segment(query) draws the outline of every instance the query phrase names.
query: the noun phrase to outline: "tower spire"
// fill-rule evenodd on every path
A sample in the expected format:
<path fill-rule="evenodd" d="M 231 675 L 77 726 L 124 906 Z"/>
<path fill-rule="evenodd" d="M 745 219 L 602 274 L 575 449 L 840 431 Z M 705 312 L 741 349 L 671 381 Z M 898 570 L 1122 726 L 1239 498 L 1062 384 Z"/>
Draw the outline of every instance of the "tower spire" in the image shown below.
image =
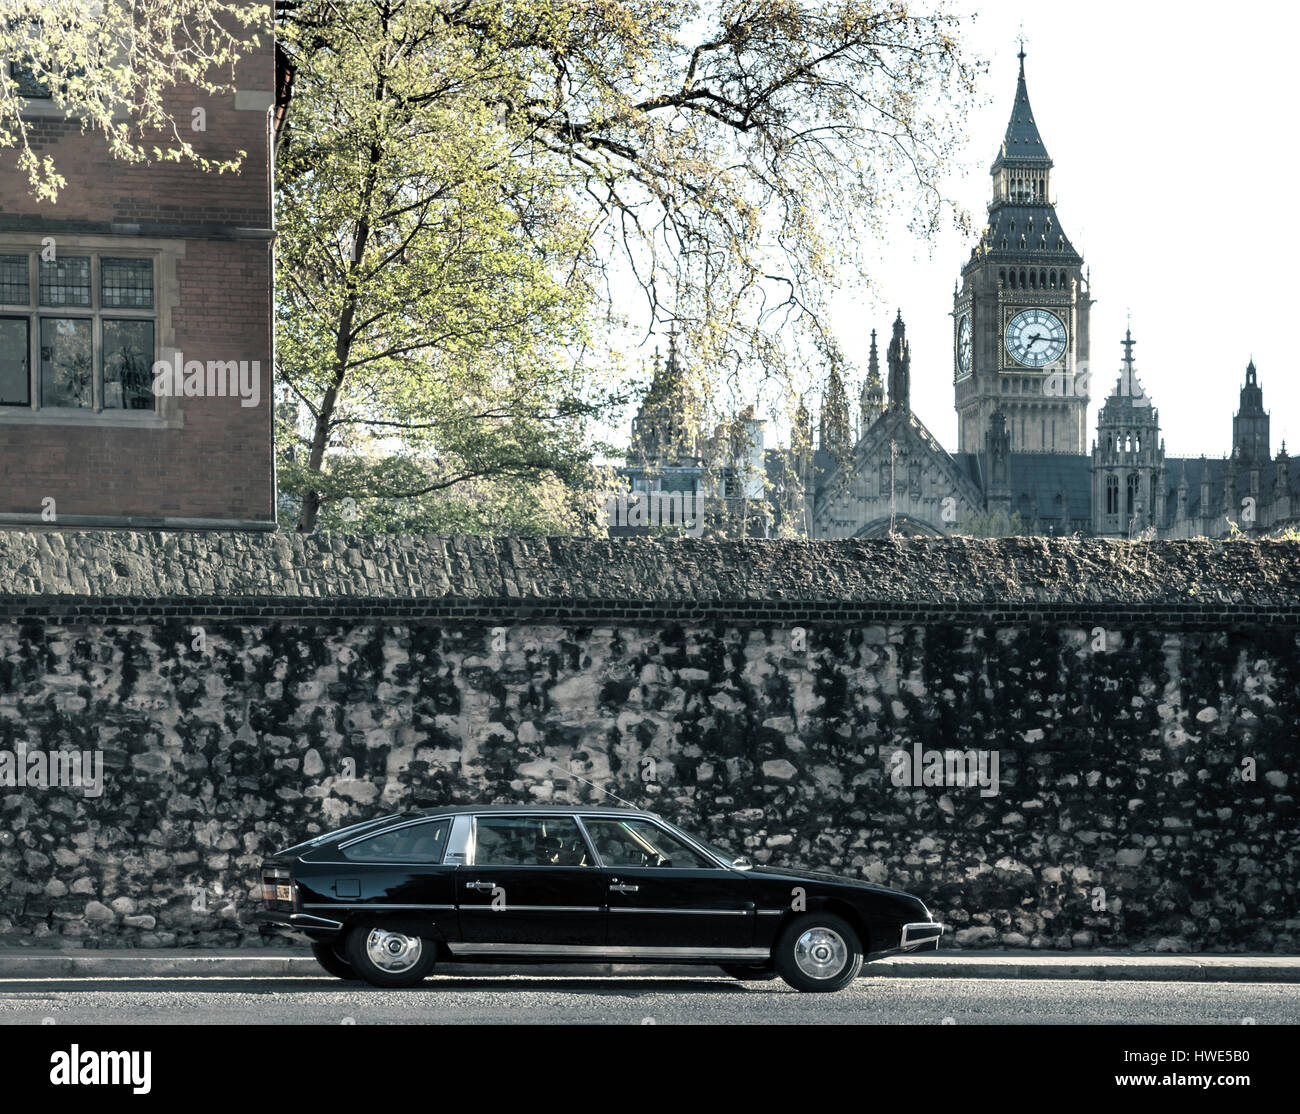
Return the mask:
<path fill-rule="evenodd" d="M 910 410 L 910 344 L 906 341 L 905 328 L 900 309 L 894 322 L 891 342 L 887 352 L 887 360 L 889 371 L 889 397 L 888 402 L 890 407 Z"/>
<path fill-rule="evenodd" d="M 871 332 L 871 339 L 867 377 L 863 387 L 860 401 L 862 431 L 865 433 L 872 423 L 885 410 L 884 385 L 881 377 L 877 345 L 877 332 L 874 328 Z"/>
<path fill-rule="evenodd" d="M 1028 162 L 1037 165 L 1050 167 L 1052 163 L 1037 127 L 1028 95 L 1024 63 L 1025 55 L 1022 38 L 1018 55 L 1019 69 L 1015 99 L 1011 115 L 997 161 L 993 164 L 995 169 L 1005 162 L 1018 163 Z"/>
<path fill-rule="evenodd" d="M 1121 342 L 1125 350 L 1124 362 L 1129 373 L 1131 376 L 1133 360 L 1132 353 L 1132 348 L 1136 343 L 1131 336 L 1131 326 L 1126 329 L 1126 335 L 1125 340 Z"/>
<path fill-rule="evenodd" d="M 1134 374 L 1132 349 L 1136 342 L 1131 338 L 1131 326 L 1126 328 L 1126 337 L 1121 343 L 1124 350 L 1124 379 L 1120 395 L 1136 399 L 1142 391 L 1136 387 Z"/>

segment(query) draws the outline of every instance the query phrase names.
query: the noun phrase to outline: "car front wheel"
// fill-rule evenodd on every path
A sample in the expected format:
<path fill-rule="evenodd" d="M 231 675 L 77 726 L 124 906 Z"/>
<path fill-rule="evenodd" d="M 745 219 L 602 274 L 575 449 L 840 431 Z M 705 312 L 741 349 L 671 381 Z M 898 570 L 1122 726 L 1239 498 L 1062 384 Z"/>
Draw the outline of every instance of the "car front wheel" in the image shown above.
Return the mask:
<path fill-rule="evenodd" d="M 793 920 L 782 933 L 774 950 L 774 960 L 777 973 L 792 987 L 802 992 L 831 992 L 840 990 L 852 983 L 861 970 L 863 959 L 860 941 L 852 926 L 842 918 L 828 913 L 809 913 Z"/>
<path fill-rule="evenodd" d="M 348 938 L 345 953 L 348 962 L 360 977 L 375 986 L 387 988 L 412 987 L 422 981 L 433 969 L 436 956 L 434 942 L 421 937 L 406 935 L 371 926 L 363 926 L 353 929 Z"/>
<path fill-rule="evenodd" d="M 311 948 L 314 957 L 318 963 L 328 974 L 341 979 L 351 981 L 358 981 L 360 977 L 350 964 L 337 952 L 334 941 L 312 943 Z"/>

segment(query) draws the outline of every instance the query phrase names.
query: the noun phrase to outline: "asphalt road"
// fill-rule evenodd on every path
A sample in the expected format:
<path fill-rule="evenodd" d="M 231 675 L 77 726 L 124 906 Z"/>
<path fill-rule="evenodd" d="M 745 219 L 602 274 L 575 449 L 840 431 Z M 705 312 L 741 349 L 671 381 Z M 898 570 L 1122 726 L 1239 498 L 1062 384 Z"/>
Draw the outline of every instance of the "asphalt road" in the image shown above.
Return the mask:
<path fill-rule="evenodd" d="M 416 990 L 386 991 L 327 978 L 27 979 L 0 982 L 0 1024 L 133 1024 L 408 1024 L 412 1023 L 799 1024 L 970 1024 L 1250 1024 L 1294 1024 L 1300 1021 L 1300 984 L 924 978 L 863 978 L 839 994 L 799 994 L 780 982 L 742 983 L 705 977 L 641 978 L 516 976 L 480 977 L 434 976 Z"/>

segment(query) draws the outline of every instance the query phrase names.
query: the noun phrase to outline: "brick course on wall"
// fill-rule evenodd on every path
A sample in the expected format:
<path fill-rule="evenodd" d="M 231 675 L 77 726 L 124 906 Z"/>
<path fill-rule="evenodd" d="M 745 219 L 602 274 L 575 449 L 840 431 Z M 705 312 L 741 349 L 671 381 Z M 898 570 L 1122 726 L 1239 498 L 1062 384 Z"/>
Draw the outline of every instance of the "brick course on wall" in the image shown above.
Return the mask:
<path fill-rule="evenodd" d="M 606 800 L 588 781 L 764 863 L 820 868 L 910 889 L 954 928 L 948 944 L 1295 952 L 1300 939 L 1296 889 L 1300 825 L 1294 798 L 1300 713 L 1300 546 L 1293 543 L 1160 543 L 907 540 L 849 543 L 50 533 L 0 533 L 0 754 L 26 748 L 98 752 L 105 766 L 104 793 L 0 785 L 0 942 L 157 946 L 180 943 L 257 943 L 251 927 L 260 857 L 293 840 L 385 811 L 454 803 Z M 997 755 L 997 793 L 972 785 L 896 784 L 897 754 L 918 746 Z"/>

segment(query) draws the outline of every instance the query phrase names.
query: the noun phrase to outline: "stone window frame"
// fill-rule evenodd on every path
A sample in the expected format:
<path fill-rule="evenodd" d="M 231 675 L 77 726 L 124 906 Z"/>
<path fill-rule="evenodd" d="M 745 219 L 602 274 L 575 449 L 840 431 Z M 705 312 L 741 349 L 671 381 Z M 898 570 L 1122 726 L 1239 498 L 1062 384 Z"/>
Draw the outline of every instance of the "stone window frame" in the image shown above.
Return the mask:
<path fill-rule="evenodd" d="M 0 317 L 26 317 L 29 322 L 29 372 L 35 385 L 39 362 L 33 358 L 39 344 L 39 322 L 42 316 L 78 316 L 95 320 L 95 376 L 100 377 L 99 325 L 104 318 L 143 319 L 149 315 L 101 305 L 99 258 L 150 258 L 154 264 L 154 307 L 151 318 L 155 325 L 155 361 L 171 358 L 177 349 L 173 319 L 179 300 L 178 262 L 185 257 L 186 245 L 183 240 L 113 235 L 54 235 L 59 256 L 92 256 L 92 307 L 43 307 L 39 305 L 39 257 L 49 236 L 27 233 L 0 233 L 0 255 L 26 255 L 29 259 L 29 306 L 0 305 Z M 102 407 L 102 386 L 96 386 L 96 406 L 81 408 L 39 406 L 38 391 L 33 389 L 28 406 L 0 406 L 0 425 L 45 425 L 114 428 L 183 428 L 184 422 L 180 400 L 170 396 L 156 397 L 153 410 L 128 410 Z"/>
<path fill-rule="evenodd" d="M 67 91 L 61 84 L 56 88 L 44 86 L 44 92 L 20 92 L 15 88 L 14 95 L 22 101 L 21 115 L 30 118 L 62 119 L 72 121 L 83 121 L 87 114 L 64 105 L 62 96 Z M 23 65 L 24 57 L 4 56 L 0 60 L 8 80 L 16 84 L 18 79 L 13 70 Z M 131 106 L 125 103 L 119 103 L 112 108 L 111 119 L 115 123 L 131 119 L 133 114 Z M 126 63 L 129 56 L 127 45 L 119 40 L 111 58 L 105 60 L 120 65 Z M 39 24 L 39 20 L 32 19 L 32 24 Z"/>

